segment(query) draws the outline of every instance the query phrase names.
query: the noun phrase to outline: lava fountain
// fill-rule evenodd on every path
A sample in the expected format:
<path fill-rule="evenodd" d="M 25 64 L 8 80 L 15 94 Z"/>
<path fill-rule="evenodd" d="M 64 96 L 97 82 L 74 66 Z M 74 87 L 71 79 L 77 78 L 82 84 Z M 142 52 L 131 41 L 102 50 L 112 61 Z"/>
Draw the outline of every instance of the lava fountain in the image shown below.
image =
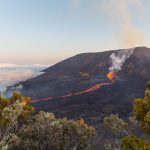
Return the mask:
<path fill-rule="evenodd" d="M 111 72 L 113 71 L 109 72 L 107 75 L 107 78 L 111 80 L 112 81 L 114 81 L 116 76 L 115 73 L 116 72 Z"/>

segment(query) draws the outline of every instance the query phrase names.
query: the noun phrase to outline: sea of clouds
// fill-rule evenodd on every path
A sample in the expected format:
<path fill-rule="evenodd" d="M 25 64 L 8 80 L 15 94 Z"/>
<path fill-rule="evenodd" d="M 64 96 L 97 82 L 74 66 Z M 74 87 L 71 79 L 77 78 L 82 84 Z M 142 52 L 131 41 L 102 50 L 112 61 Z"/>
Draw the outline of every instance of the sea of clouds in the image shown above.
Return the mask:
<path fill-rule="evenodd" d="M 12 86 L 15 84 L 19 83 L 20 81 L 24 81 L 28 79 L 33 78 L 43 73 L 42 70 L 43 70 L 50 66 L 51 65 L 42 65 L 38 64 L 28 65 L 22 65 L 12 64 L 4 63 L 0 63 L 0 92 L 3 93 L 7 90 L 7 87 Z M 18 87 L 18 88 L 22 88 L 20 84 Z"/>

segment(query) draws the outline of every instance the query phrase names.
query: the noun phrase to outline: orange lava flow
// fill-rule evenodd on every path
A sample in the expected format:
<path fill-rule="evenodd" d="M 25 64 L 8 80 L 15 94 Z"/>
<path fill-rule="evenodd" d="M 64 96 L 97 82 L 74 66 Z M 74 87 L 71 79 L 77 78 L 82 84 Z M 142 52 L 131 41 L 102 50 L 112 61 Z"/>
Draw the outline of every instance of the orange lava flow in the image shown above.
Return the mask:
<path fill-rule="evenodd" d="M 114 72 L 110 72 L 106 75 L 108 76 L 106 77 L 112 81 L 114 81 L 115 77 L 116 76 Z"/>
<path fill-rule="evenodd" d="M 104 83 L 98 84 L 86 90 L 79 92 L 77 92 L 65 95 L 56 97 L 50 97 L 42 99 L 36 100 L 32 100 L 31 103 L 34 103 L 44 101 L 56 99 L 61 98 L 71 97 L 72 96 L 79 95 L 90 92 L 94 91 L 102 87 L 102 86 L 106 86 L 111 84 L 114 82 L 110 83 Z"/>

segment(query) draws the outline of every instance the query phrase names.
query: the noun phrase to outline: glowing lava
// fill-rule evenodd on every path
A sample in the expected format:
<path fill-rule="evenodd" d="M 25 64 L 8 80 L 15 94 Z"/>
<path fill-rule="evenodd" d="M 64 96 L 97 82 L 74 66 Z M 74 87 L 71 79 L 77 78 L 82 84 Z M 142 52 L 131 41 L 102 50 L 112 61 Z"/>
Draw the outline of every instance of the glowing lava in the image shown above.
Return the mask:
<path fill-rule="evenodd" d="M 96 85 L 85 90 L 73 93 L 72 93 L 65 95 L 54 97 L 50 97 L 42 99 L 32 100 L 31 103 L 36 103 L 37 102 L 50 100 L 62 98 L 65 98 L 77 95 L 81 95 L 82 94 L 91 92 L 96 90 L 104 86 L 107 86 L 113 84 L 115 82 L 115 78 L 116 78 L 115 72 L 112 72 L 112 71 L 108 73 L 107 76 L 111 81 L 114 81 L 110 83 L 104 83 L 96 84 Z"/>
<path fill-rule="evenodd" d="M 110 72 L 107 74 L 107 78 L 111 80 L 111 81 L 115 81 L 114 80 L 116 76 L 114 72 Z"/>
<path fill-rule="evenodd" d="M 69 97 L 77 95 L 81 95 L 82 94 L 91 92 L 96 90 L 104 86 L 107 86 L 113 83 L 100 83 L 102 84 L 98 84 L 90 88 L 83 91 L 72 93 L 66 95 L 55 97 L 50 97 L 42 99 L 34 100 L 31 101 L 31 103 L 36 103 L 37 102 L 51 100 L 56 99 Z"/>

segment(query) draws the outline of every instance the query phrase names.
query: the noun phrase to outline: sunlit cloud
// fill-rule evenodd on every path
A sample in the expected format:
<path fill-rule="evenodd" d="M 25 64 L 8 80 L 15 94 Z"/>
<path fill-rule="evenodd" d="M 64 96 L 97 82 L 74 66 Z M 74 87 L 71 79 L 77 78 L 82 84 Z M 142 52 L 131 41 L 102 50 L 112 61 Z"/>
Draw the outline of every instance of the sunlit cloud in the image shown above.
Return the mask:
<path fill-rule="evenodd" d="M 42 70 L 48 67 L 49 65 L 34 64 L 32 65 L 21 65 L 5 63 L 1 63 L 0 66 L 0 90 L 3 94 L 7 88 L 8 87 L 18 83 L 21 81 L 24 81 L 28 79 L 33 78 L 43 73 Z M 20 84 L 19 89 L 21 86 Z"/>

